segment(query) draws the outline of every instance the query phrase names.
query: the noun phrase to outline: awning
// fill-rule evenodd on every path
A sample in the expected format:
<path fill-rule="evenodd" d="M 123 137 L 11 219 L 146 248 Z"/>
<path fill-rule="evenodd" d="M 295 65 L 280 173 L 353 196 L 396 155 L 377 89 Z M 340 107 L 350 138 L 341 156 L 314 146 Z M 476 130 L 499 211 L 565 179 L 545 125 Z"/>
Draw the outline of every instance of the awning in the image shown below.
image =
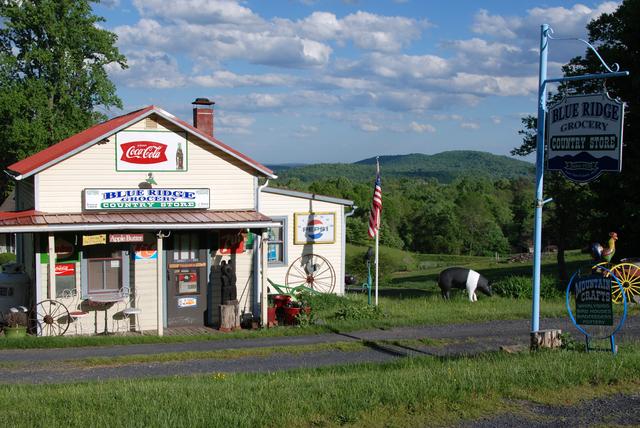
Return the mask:
<path fill-rule="evenodd" d="M 46 213 L 33 210 L 0 213 L 0 233 L 19 233 L 61 231 L 118 230 L 172 230 L 181 229 L 185 230 L 202 229 L 234 229 L 279 227 L 280 223 L 256 211 L 249 210 L 229 211 L 148 211 L 97 213 Z"/>

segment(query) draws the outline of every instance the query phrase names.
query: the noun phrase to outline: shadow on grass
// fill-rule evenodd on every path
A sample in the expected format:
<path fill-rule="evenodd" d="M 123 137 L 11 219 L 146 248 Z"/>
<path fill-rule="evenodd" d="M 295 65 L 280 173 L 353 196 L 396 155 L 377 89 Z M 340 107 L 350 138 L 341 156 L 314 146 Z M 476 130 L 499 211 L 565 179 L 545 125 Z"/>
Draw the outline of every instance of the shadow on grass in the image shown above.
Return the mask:
<path fill-rule="evenodd" d="M 412 352 L 437 357 L 437 355 L 424 350 L 421 350 L 397 344 L 386 344 L 364 339 L 355 335 L 342 332 L 335 328 L 329 328 L 333 333 L 356 341 L 360 341 L 363 345 L 372 350 L 392 356 L 397 357 L 405 357 L 410 356 Z M 397 349 L 398 348 L 405 349 L 407 352 Z"/>

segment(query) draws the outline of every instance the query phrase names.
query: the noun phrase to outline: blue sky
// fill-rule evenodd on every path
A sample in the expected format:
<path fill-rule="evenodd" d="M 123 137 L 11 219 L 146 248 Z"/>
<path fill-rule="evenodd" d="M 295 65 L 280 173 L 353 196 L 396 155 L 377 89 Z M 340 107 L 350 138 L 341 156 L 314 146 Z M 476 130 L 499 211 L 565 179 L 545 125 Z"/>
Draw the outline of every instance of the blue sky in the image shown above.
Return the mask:
<path fill-rule="evenodd" d="M 215 137 L 264 164 L 285 163 L 351 162 L 378 155 L 418 153 L 432 154 L 450 150 L 479 150 L 505 155 L 519 143 L 520 117 L 536 112 L 539 30 L 541 23 L 550 23 L 557 37 L 586 37 L 586 24 L 604 12 L 613 12 L 620 2 L 608 1 L 488 1 L 454 0 L 448 2 L 427 0 L 104 0 L 93 9 L 107 20 L 102 25 L 118 35 L 118 47 L 128 57 L 129 68 L 123 71 L 113 67 L 109 70 L 127 112 L 153 103 L 190 122 L 192 100 L 201 96 L 216 101 Z M 560 65 L 585 51 L 578 42 L 551 41 L 549 76 L 560 75 Z"/>

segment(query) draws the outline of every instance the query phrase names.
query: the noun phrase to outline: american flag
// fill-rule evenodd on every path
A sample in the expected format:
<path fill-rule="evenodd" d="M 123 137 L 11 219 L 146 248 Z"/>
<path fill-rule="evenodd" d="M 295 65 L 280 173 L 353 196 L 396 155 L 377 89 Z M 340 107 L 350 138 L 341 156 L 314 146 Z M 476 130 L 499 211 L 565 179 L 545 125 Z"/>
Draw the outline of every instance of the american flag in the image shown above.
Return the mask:
<path fill-rule="evenodd" d="M 369 221 L 368 234 L 370 238 L 374 238 L 378 233 L 380 225 L 380 221 L 382 206 L 382 195 L 380 173 L 379 163 L 377 160 L 377 171 L 374 190 L 372 204 Z"/>

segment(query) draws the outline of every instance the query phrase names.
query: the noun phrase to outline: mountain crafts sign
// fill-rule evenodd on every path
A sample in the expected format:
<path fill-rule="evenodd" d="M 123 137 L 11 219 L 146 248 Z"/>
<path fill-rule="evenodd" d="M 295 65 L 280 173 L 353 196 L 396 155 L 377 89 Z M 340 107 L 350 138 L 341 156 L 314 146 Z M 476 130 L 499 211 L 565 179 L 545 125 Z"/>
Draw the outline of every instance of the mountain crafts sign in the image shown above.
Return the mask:
<path fill-rule="evenodd" d="M 575 297 L 576 311 L 575 315 L 576 323 L 580 325 L 595 325 L 608 326 L 613 325 L 613 313 L 611 296 L 612 278 L 599 275 L 590 275 L 579 279 L 575 283 Z"/>
<path fill-rule="evenodd" d="M 547 170 L 559 170 L 570 180 L 576 182 L 588 182 L 595 179 L 604 171 L 620 172 L 622 163 L 623 122 L 625 103 L 611 98 L 604 92 L 600 94 L 570 96 L 549 108 L 547 123 L 548 159 Z"/>
<path fill-rule="evenodd" d="M 84 189 L 84 206 L 85 210 L 121 210 L 160 209 L 208 209 L 210 200 L 209 195 L 209 189 L 187 189 L 165 188 L 156 188 L 152 189 Z"/>
<path fill-rule="evenodd" d="M 187 171 L 187 142 L 186 133 L 182 132 L 156 131 L 120 131 L 116 136 L 116 171 Z"/>

